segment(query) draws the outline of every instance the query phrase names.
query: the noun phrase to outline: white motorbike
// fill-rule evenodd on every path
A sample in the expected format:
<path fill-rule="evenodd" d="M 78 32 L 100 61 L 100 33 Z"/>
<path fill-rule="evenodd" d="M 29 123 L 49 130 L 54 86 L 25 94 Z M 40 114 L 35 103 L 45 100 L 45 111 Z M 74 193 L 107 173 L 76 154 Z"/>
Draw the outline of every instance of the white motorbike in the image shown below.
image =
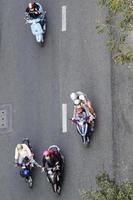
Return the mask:
<path fill-rule="evenodd" d="M 28 16 L 26 12 L 25 15 L 26 24 L 30 24 L 31 28 L 31 31 L 34 36 L 35 36 L 37 43 L 38 43 L 42 46 L 43 45 L 46 31 L 46 10 L 45 12 L 41 4 L 37 3 L 35 4 L 38 4 L 40 8 L 39 9 L 39 10 L 42 14 L 37 18 L 33 19 L 35 18 L 30 18 L 29 15 Z"/>
<path fill-rule="evenodd" d="M 95 125 L 95 119 L 93 119 L 89 124 L 87 120 L 88 118 L 87 114 L 84 110 L 82 113 L 82 115 L 81 115 L 76 119 L 73 120 L 72 118 L 72 122 L 76 124 L 77 131 L 81 137 L 82 141 L 85 146 L 90 142 L 91 135 L 94 131 Z"/>

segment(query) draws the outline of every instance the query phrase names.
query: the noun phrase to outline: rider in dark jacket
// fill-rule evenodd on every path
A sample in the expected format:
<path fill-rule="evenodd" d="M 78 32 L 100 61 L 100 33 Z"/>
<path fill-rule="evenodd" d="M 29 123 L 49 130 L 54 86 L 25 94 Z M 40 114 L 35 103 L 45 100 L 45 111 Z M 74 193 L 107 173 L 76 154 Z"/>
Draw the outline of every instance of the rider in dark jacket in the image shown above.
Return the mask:
<path fill-rule="evenodd" d="M 49 150 L 47 150 L 43 152 L 43 157 L 42 161 L 44 169 L 45 168 L 51 168 L 55 167 L 55 166 L 57 162 L 61 163 L 61 159 L 59 153 L 58 152 L 51 149 Z"/>
<path fill-rule="evenodd" d="M 30 17 L 35 19 L 36 18 L 40 16 L 42 14 L 39 10 L 40 8 L 38 4 L 34 2 L 35 3 L 29 3 L 27 9 L 26 7 L 26 12 Z"/>

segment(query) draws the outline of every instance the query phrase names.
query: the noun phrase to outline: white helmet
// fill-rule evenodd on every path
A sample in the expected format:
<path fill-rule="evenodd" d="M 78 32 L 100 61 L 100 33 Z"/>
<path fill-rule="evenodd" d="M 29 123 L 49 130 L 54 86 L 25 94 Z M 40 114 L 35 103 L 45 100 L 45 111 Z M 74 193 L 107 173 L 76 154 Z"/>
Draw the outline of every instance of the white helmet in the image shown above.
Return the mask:
<path fill-rule="evenodd" d="M 84 95 L 82 94 L 83 95 L 79 95 L 79 99 L 83 101 L 87 100 L 86 99 Z"/>
<path fill-rule="evenodd" d="M 79 105 L 81 102 L 81 100 L 77 99 L 75 101 L 74 99 L 74 104 L 77 105 Z"/>
<path fill-rule="evenodd" d="M 70 95 L 70 97 L 73 101 L 77 99 L 77 97 L 78 97 L 76 93 L 72 92 Z"/>

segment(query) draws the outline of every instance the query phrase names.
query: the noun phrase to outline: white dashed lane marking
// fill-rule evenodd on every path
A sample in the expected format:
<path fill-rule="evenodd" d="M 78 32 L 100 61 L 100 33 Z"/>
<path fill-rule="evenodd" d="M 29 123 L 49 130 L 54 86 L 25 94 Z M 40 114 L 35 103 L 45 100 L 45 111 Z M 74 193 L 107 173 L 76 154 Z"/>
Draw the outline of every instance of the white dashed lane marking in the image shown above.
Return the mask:
<path fill-rule="evenodd" d="M 62 104 L 62 132 L 65 133 L 67 132 L 67 104 Z"/>
<path fill-rule="evenodd" d="M 63 7 L 62 5 L 62 32 L 66 31 L 66 8 L 68 8 L 64 5 Z"/>

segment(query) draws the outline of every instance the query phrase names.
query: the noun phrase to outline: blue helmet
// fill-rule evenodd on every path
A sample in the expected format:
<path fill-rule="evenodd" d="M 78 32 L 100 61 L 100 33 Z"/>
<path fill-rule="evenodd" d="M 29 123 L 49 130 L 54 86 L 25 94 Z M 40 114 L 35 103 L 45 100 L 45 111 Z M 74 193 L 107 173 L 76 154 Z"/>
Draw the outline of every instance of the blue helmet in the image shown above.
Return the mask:
<path fill-rule="evenodd" d="M 21 168 L 20 173 L 21 176 L 24 177 L 28 177 L 30 174 L 30 170 L 26 168 Z"/>

